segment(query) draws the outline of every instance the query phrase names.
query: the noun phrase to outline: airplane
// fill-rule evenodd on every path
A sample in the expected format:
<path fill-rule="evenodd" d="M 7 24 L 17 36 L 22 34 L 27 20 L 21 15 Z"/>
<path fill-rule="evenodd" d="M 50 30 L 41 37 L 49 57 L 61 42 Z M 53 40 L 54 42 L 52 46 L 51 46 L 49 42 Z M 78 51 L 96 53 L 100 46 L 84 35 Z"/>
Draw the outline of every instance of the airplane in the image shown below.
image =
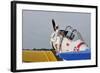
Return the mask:
<path fill-rule="evenodd" d="M 90 49 L 86 43 L 83 39 L 81 34 L 80 33 L 80 32 L 75 29 L 74 30 L 71 26 L 67 26 L 64 30 L 60 30 L 59 27 L 59 25 L 55 24 L 54 18 L 53 20 L 52 18 L 53 32 L 50 37 L 50 42 L 52 46 L 52 48 L 54 48 L 56 52 L 56 56 L 57 55 L 61 58 L 65 60 L 71 60 L 66 57 L 70 55 L 72 55 L 70 57 L 73 61 L 73 59 L 77 59 L 76 60 L 80 58 L 81 59 L 90 59 L 90 54 L 91 56 L 90 51 Z M 73 54 L 76 55 L 78 56 L 73 57 Z M 86 53 L 81 53 L 84 52 Z"/>

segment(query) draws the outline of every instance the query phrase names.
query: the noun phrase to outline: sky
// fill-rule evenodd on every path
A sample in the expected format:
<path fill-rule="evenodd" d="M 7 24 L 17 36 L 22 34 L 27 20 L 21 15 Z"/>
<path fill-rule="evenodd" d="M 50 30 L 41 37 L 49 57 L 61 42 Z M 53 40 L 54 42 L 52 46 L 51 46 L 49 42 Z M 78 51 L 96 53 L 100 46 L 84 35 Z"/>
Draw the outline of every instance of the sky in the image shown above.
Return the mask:
<path fill-rule="evenodd" d="M 73 27 L 73 28 L 78 30 L 81 34 L 84 40 L 88 45 L 90 48 L 91 44 L 90 45 L 91 41 L 91 35 L 90 37 L 91 33 L 91 14 L 89 13 L 84 13 L 68 12 L 63 12 L 47 11 L 43 11 L 27 10 L 23 10 L 22 17 L 22 21 L 23 19 L 22 24 L 22 48 L 25 49 L 31 49 L 35 48 L 39 49 L 44 48 L 48 49 L 52 48 L 50 44 L 50 36 L 53 31 L 52 23 L 52 19 L 54 19 L 56 23 L 57 24 L 58 24 L 60 29 L 65 29 L 65 27 L 69 25 Z"/>

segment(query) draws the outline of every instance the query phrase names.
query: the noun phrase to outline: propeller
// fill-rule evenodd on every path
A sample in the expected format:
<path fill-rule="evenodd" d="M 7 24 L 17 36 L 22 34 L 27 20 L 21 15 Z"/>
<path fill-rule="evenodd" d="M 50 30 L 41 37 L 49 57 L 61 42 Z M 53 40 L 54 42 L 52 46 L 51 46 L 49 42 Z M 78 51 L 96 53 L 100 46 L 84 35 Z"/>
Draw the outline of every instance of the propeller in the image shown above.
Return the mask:
<path fill-rule="evenodd" d="M 52 19 L 52 23 L 54 31 L 56 31 L 56 25 L 54 19 Z"/>

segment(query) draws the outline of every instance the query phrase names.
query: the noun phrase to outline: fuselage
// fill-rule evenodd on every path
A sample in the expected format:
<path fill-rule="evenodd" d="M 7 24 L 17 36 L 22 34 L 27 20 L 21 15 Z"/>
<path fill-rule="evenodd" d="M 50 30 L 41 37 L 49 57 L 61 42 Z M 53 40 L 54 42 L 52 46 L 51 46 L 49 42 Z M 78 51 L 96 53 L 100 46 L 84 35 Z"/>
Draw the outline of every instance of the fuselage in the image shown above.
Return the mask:
<path fill-rule="evenodd" d="M 78 39 L 75 41 L 71 40 L 66 37 L 65 38 L 64 36 L 62 40 L 61 38 L 60 36 L 56 36 L 55 39 L 55 41 L 51 41 L 54 48 L 56 50 L 63 53 L 64 52 L 71 52 L 76 51 L 74 52 L 85 51 L 87 48 L 88 50 L 88 47 L 84 41 L 80 39 Z M 62 41 L 61 43 L 61 39 Z M 52 39 L 52 38 L 51 37 L 51 39 Z"/>

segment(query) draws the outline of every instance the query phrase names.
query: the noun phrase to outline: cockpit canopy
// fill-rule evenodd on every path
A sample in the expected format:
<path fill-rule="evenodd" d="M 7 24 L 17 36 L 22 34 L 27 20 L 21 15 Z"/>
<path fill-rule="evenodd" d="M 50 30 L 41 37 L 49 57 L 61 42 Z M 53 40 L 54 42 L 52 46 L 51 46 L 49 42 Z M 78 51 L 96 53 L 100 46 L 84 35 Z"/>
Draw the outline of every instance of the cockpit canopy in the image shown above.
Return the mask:
<path fill-rule="evenodd" d="M 59 32 L 58 33 L 62 35 L 62 36 L 74 41 L 75 41 L 79 39 L 83 40 L 82 39 L 82 36 L 81 35 L 77 30 L 72 28 L 71 26 L 67 26 L 65 30 L 59 30 Z"/>

